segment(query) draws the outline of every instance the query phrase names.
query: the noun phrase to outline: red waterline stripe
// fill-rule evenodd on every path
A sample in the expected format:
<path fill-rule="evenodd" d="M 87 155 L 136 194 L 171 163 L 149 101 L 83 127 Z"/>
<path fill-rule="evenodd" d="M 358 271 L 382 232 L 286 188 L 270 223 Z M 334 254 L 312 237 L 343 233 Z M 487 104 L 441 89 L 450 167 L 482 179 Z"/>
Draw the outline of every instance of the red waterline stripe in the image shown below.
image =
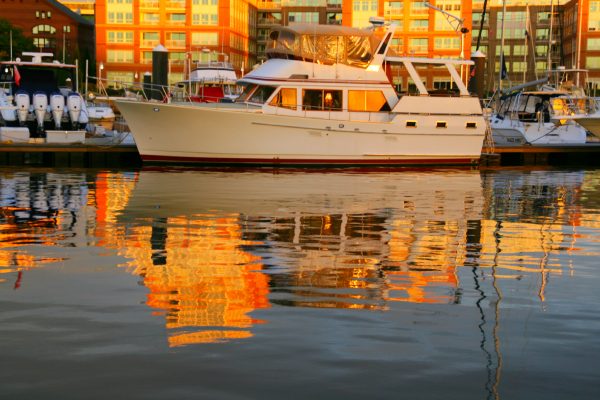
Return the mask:
<path fill-rule="evenodd" d="M 250 158 L 228 158 L 206 157 L 181 157 L 173 156 L 141 155 L 142 160 L 148 162 L 174 162 L 195 163 L 218 164 L 252 164 L 275 165 L 388 165 L 392 164 L 401 165 L 470 165 L 478 163 L 480 157 L 466 158 L 436 159 L 381 159 L 367 160 L 345 159 L 320 159 L 316 160 L 310 159 Z"/>

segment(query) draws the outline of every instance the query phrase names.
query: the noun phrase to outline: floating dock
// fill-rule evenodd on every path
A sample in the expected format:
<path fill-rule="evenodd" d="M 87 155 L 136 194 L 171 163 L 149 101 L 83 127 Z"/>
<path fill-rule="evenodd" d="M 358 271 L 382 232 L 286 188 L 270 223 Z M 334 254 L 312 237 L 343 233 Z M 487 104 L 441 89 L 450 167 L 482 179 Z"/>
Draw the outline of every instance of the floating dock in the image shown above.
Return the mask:
<path fill-rule="evenodd" d="M 21 165 L 60 167 L 138 167 L 143 165 L 135 144 L 114 144 L 95 141 L 91 143 L 50 144 L 46 143 L 0 143 L 0 166 Z M 556 165 L 564 165 L 595 166 L 600 165 L 600 143 L 593 142 L 581 145 L 507 146 L 500 146 L 492 148 L 483 148 L 480 166 Z"/>
<path fill-rule="evenodd" d="M 530 165 L 575 165 L 592 166 L 600 164 L 600 142 L 589 142 L 584 144 L 572 145 L 557 144 L 555 145 L 533 145 L 511 146 L 497 146 L 493 148 L 484 147 L 482 151 L 481 165 L 486 166 L 507 166 Z"/>
<path fill-rule="evenodd" d="M 135 145 L 127 144 L 100 144 L 92 143 L 74 144 L 20 143 L 1 143 L 0 148 L 0 166 L 16 166 L 20 165 L 54 167 L 141 167 L 141 159 Z"/>

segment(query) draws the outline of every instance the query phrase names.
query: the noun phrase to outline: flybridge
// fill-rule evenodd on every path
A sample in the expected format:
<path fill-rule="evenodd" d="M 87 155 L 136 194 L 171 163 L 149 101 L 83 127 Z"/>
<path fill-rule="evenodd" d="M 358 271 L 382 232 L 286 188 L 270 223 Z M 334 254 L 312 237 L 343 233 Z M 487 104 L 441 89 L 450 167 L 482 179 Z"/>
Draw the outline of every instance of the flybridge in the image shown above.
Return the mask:
<path fill-rule="evenodd" d="M 423 83 L 421 78 L 413 64 L 442 65 L 446 67 L 449 73 L 460 92 L 461 96 L 470 96 L 468 89 L 461 79 L 459 74 L 456 68 L 465 65 L 474 65 L 473 60 L 449 59 L 421 58 L 417 57 L 385 57 L 385 61 L 389 63 L 398 63 L 403 64 L 414 82 L 418 90 L 421 95 L 428 95 L 428 91 Z"/>
<path fill-rule="evenodd" d="M 268 58 L 278 58 L 298 60 L 328 65 L 341 64 L 366 68 L 375 56 L 381 42 L 382 37 L 372 30 L 364 30 L 355 28 L 329 25 L 300 25 L 274 27 L 269 36 L 269 43 L 266 51 Z"/>

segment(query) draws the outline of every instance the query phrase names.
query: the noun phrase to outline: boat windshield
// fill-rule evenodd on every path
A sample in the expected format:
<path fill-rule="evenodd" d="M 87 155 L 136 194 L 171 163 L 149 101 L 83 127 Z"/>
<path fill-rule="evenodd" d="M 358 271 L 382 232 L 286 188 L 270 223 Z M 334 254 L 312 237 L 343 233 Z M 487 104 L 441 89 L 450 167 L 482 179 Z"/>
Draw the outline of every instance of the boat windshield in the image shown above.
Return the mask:
<path fill-rule="evenodd" d="M 248 85 L 244 90 L 240 96 L 238 97 L 237 102 L 246 102 L 258 104 L 264 104 L 273 93 L 277 87 L 272 86 L 252 85 Z"/>
<path fill-rule="evenodd" d="M 254 92 L 258 85 L 252 84 L 251 84 L 243 86 L 242 92 L 239 97 L 238 96 L 237 102 L 244 102 L 248 101 L 248 99 L 252 94 Z"/>

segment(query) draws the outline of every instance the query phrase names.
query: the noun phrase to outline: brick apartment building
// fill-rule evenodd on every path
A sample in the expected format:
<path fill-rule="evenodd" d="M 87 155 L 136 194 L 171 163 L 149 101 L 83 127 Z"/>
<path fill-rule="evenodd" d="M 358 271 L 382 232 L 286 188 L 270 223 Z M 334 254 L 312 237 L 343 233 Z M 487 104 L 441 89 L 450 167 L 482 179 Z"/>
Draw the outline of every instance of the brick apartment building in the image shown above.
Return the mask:
<path fill-rule="evenodd" d="M 64 61 L 68 63 L 74 63 L 76 59 L 83 66 L 86 59 L 93 63 L 95 43 L 93 23 L 87 20 L 55 0 L 0 0 L 0 18 L 7 20 L 14 26 L 21 29 L 26 37 L 31 37 L 38 51 L 54 53 L 54 60 Z M 14 58 L 21 55 L 13 54 Z M 5 31 L 0 34 L 7 34 Z"/>
<path fill-rule="evenodd" d="M 246 71 L 256 63 L 256 6 L 252 0 L 96 0 L 96 51 L 98 76 L 103 79 L 108 79 L 108 86 L 118 86 L 120 82 L 140 82 L 144 74 L 152 70 L 152 51 L 159 43 L 169 51 L 169 83 L 183 80 L 193 62 L 200 61 L 229 61 L 239 71 Z"/>

